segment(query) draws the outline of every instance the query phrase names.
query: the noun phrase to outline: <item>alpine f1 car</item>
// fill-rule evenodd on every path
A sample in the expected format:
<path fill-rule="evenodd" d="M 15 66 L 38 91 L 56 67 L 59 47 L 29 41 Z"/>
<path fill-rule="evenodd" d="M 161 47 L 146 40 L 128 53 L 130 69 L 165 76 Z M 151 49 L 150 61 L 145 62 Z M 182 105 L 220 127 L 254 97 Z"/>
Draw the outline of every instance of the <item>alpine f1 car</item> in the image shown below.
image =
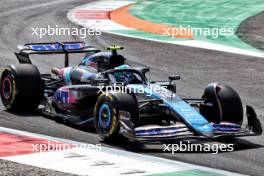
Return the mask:
<path fill-rule="evenodd" d="M 1 77 L 1 99 L 3 104 L 7 110 L 12 112 L 28 110 L 32 112 L 36 110 L 57 120 L 78 125 L 83 125 L 89 123 L 93 124 L 101 138 L 106 141 L 118 139 L 122 136 L 134 141 L 148 141 L 171 140 L 179 138 L 194 137 L 199 137 L 211 139 L 222 136 L 241 136 L 260 135 L 262 132 L 261 124 L 253 108 L 246 105 L 247 126 L 243 126 L 243 108 L 240 97 L 236 91 L 230 87 L 219 83 L 211 83 L 205 89 L 202 98 L 190 99 L 186 99 L 182 98 L 176 94 L 176 86 L 175 81 L 181 78 L 178 76 L 169 76 L 168 81 L 158 82 L 148 80 L 146 74 L 150 68 L 144 68 L 132 67 L 126 63 L 126 59 L 121 55 L 116 52 L 123 47 L 112 46 L 107 49 L 110 51 L 101 51 L 82 42 L 66 42 L 62 43 L 56 42 L 54 43 L 32 43 L 19 46 L 19 52 L 15 53 L 20 64 L 16 65 L 8 65 L 4 67 Z M 29 56 L 35 54 L 43 55 L 52 54 L 65 54 L 65 68 L 52 68 L 51 74 L 41 74 L 36 66 L 32 64 Z M 85 56 L 77 66 L 69 66 L 69 53 L 85 53 Z"/>

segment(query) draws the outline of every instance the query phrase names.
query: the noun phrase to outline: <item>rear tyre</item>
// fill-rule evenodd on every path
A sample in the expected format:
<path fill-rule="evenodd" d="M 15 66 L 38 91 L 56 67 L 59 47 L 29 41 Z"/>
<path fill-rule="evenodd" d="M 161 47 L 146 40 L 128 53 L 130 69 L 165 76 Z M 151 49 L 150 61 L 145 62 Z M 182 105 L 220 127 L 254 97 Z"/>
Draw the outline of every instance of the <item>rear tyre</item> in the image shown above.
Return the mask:
<path fill-rule="evenodd" d="M 9 65 L 5 66 L 1 76 L 0 85 L 1 90 L 0 91 L 1 99 L 3 104 L 7 110 L 15 112 L 20 111 L 32 111 L 36 109 L 39 105 L 43 94 L 43 88 L 40 73 L 36 66 L 29 64 L 23 64 L 19 65 Z"/>
<path fill-rule="evenodd" d="M 120 125 L 119 121 L 120 115 L 120 111 L 124 111 L 129 113 L 131 118 L 134 125 L 134 126 L 137 125 L 139 117 L 138 107 L 137 102 L 133 95 L 129 94 L 119 93 L 115 94 L 109 93 L 107 94 L 103 94 L 99 97 L 95 106 L 95 125 L 97 133 L 100 135 L 101 139 L 105 141 L 106 142 L 117 142 L 117 140 L 121 139 L 120 130 Z"/>
<path fill-rule="evenodd" d="M 210 122 L 216 123 L 227 122 L 239 124 L 241 125 L 243 121 L 243 108 L 241 100 L 238 94 L 235 90 L 228 86 L 217 83 L 210 83 L 206 88 L 202 97 L 202 98 L 206 99 L 205 105 L 201 105 L 200 108 L 200 113 Z"/>

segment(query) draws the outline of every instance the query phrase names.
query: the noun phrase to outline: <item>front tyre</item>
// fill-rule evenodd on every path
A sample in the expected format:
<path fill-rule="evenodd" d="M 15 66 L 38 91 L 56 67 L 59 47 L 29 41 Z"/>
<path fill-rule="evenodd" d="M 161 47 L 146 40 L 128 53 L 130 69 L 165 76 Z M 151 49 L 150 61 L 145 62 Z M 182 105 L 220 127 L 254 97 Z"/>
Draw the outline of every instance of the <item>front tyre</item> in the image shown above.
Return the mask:
<path fill-rule="evenodd" d="M 226 85 L 224 85 L 217 83 L 210 83 L 206 88 L 202 97 L 202 98 L 206 99 L 205 105 L 201 105 L 200 108 L 200 113 L 210 122 L 216 123 L 227 122 L 238 124 L 242 125 L 243 119 L 243 108 L 241 100 L 239 94 L 232 88 Z"/>
<path fill-rule="evenodd" d="M 109 93 L 107 94 L 101 94 L 97 101 L 96 105 L 95 106 L 95 124 L 96 130 L 99 135 L 101 139 L 107 142 L 114 142 L 121 138 L 119 131 L 120 131 L 120 122 L 119 124 L 120 112 L 123 111 L 128 112 L 134 123 L 137 123 L 139 115 L 137 102 L 134 96 L 130 94 L 119 93 L 113 94 L 115 93 Z"/>
<path fill-rule="evenodd" d="M 0 92 L 2 103 L 8 111 L 18 112 L 16 111 L 33 111 L 38 107 L 40 102 L 43 95 L 43 88 L 40 73 L 36 66 L 29 64 L 22 64 L 20 65 L 8 65 L 4 67 L 1 77 L 0 84 Z"/>

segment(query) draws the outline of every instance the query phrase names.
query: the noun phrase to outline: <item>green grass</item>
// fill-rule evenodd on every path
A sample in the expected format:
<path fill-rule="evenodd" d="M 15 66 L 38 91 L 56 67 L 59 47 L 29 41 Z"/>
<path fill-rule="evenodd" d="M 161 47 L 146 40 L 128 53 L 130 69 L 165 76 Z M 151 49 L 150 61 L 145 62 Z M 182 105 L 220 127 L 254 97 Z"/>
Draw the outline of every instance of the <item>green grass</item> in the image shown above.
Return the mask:
<path fill-rule="evenodd" d="M 253 48 L 242 41 L 235 35 L 235 32 L 238 27 L 240 23 L 249 17 L 257 14 L 264 10 L 264 0 L 194 0 L 143 0 L 138 2 L 130 8 L 130 13 L 142 19 L 150 21 L 156 23 L 165 24 L 174 26 L 178 26 L 182 25 L 184 27 L 190 26 L 193 28 L 208 28 L 211 30 L 214 28 L 223 29 L 227 30 L 231 28 L 234 32 L 234 35 L 220 35 L 216 38 L 212 35 L 195 35 L 195 40 L 207 41 L 241 48 L 254 50 Z"/>

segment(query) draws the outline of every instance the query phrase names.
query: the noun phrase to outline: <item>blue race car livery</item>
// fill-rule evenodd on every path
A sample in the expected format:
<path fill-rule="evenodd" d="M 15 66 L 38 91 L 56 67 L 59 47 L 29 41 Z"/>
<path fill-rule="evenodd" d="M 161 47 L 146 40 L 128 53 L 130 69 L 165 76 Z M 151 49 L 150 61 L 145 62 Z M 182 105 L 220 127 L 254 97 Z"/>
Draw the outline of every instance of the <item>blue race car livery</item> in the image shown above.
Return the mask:
<path fill-rule="evenodd" d="M 237 92 L 229 86 L 218 83 L 211 83 L 205 89 L 201 98 L 182 98 L 177 94 L 175 81 L 181 78 L 176 75 L 169 76 L 168 80 L 159 82 L 148 80 L 146 74 L 150 68 L 140 67 L 133 67 L 126 63 L 126 59 L 117 53 L 123 47 L 115 46 L 109 47 L 107 52 L 99 50 L 82 42 L 67 42 L 63 43 L 55 42 L 53 43 L 33 43 L 24 45 L 19 47 L 19 52 L 15 53 L 21 65 L 9 65 L 5 66 L 1 76 L 1 89 L 0 93 L 3 104 L 8 111 L 36 110 L 57 120 L 77 125 L 89 125 L 94 127 L 102 139 L 106 141 L 114 141 L 122 136 L 133 141 L 152 141 L 173 140 L 179 138 L 195 137 L 212 139 L 223 136 L 245 136 L 258 135 L 262 134 L 262 127 L 253 108 L 246 105 L 247 126 L 243 125 L 244 116 L 242 102 Z M 32 64 L 28 56 L 34 54 L 65 54 L 65 68 L 52 68 L 52 74 L 40 74 L 38 68 Z M 86 53 L 78 66 L 69 66 L 69 53 Z"/>

